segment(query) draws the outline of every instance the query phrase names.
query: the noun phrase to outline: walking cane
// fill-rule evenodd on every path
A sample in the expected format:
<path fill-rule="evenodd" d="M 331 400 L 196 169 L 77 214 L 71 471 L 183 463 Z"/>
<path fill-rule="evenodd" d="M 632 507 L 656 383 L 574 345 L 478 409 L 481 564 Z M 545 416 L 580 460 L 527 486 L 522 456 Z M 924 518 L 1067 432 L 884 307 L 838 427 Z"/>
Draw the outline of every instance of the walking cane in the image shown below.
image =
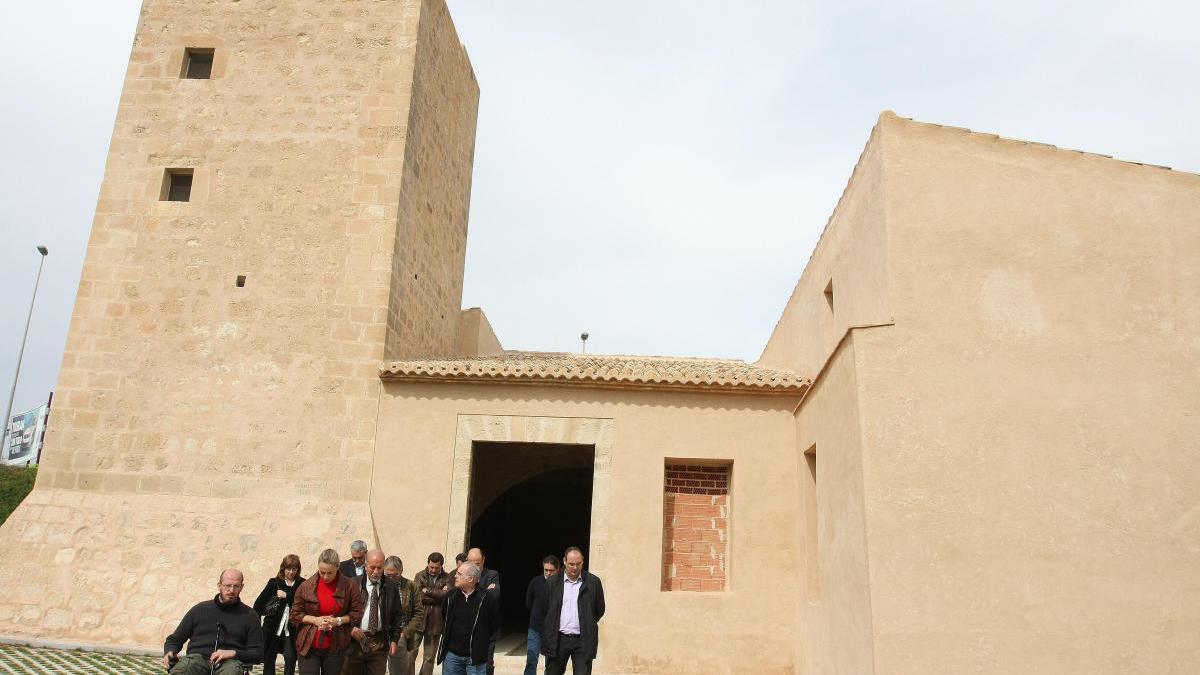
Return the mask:
<path fill-rule="evenodd" d="M 221 648 L 219 648 L 221 633 L 224 628 L 223 623 L 216 623 L 216 636 L 214 644 L 213 652 L 214 654 Z M 210 675 L 214 675 L 217 663 L 210 658 Z"/>

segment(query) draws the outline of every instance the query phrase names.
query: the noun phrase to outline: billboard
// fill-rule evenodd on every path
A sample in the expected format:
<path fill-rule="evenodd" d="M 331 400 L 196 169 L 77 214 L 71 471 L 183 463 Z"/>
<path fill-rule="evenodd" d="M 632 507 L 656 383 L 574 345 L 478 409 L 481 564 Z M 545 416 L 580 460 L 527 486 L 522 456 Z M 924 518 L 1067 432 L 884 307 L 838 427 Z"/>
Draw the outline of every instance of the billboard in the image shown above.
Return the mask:
<path fill-rule="evenodd" d="M 51 402 L 48 402 L 30 410 L 14 415 L 9 421 L 9 431 L 5 446 L 0 454 L 0 463 L 12 465 L 21 465 L 36 464 L 39 458 Z"/>

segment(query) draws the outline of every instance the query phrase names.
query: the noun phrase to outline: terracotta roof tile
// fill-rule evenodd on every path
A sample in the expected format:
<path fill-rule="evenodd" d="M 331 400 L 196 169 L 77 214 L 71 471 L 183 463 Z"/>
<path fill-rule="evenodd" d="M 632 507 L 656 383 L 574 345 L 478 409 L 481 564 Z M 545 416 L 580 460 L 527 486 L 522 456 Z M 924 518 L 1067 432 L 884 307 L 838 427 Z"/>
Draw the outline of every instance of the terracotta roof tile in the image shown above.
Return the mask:
<path fill-rule="evenodd" d="M 400 360 L 383 363 L 380 368 L 380 379 L 395 381 L 527 383 L 663 389 L 718 390 L 768 394 L 803 394 L 811 384 L 811 380 L 791 372 L 760 367 L 737 360 L 644 356 L 628 356 L 538 352 L 508 351 L 496 356 L 461 358 Z"/>

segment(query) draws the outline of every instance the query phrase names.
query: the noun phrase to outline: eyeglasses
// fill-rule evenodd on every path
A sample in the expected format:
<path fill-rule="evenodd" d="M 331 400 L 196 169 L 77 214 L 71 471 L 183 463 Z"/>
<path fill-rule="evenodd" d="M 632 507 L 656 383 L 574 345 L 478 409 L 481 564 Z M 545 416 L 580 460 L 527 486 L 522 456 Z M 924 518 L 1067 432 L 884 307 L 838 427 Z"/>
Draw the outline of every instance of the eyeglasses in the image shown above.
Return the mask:
<path fill-rule="evenodd" d="M 219 588 L 223 590 L 237 590 L 242 588 L 245 586 L 242 584 L 219 584 Z"/>

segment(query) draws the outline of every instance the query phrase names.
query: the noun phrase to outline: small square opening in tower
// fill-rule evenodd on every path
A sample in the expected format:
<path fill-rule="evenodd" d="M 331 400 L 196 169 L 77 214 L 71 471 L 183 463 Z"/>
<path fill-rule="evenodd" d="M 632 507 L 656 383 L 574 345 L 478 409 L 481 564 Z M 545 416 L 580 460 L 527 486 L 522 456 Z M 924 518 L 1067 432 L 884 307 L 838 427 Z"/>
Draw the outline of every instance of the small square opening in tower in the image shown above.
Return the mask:
<path fill-rule="evenodd" d="M 193 168 L 173 168 L 165 170 L 160 200 L 166 201 L 189 202 L 193 180 Z"/>
<path fill-rule="evenodd" d="M 832 277 L 828 282 L 823 292 L 826 303 L 831 311 L 834 309 L 834 293 Z"/>
<path fill-rule="evenodd" d="M 182 77 L 186 79 L 211 79 L 214 54 L 214 48 L 186 48 L 184 56 Z"/>

